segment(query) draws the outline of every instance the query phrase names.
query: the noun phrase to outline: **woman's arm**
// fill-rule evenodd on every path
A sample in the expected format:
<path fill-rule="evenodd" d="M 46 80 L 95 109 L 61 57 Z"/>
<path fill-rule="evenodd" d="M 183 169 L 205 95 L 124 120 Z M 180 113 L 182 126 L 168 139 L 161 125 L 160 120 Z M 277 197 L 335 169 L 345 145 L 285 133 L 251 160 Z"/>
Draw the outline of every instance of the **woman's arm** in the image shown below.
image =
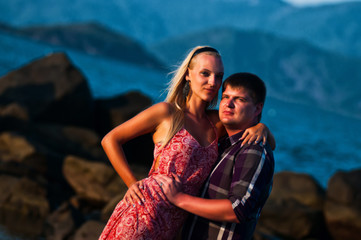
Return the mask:
<path fill-rule="evenodd" d="M 258 124 L 254 126 L 247 129 L 246 130 L 243 135 L 241 139 L 243 139 L 242 145 L 243 144 L 259 143 L 261 140 L 265 144 L 267 140 L 269 144 L 273 151 L 276 147 L 276 142 L 274 137 L 272 133 L 265 124 L 261 123 L 258 123 Z"/>
<path fill-rule="evenodd" d="M 275 150 L 276 146 L 276 142 L 274 137 L 272 133 L 265 124 L 261 123 L 258 123 L 258 124 L 254 126 L 247 129 L 244 133 L 242 137 L 243 141 L 242 144 L 246 144 L 257 143 L 261 141 L 266 142 L 267 140 L 270 146 L 271 146 L 272 150 Z M 219 138 L 226 135 L 226 131 L 224 127 L 219 118 L 218 110 L 208 110 L 208 115 L 211 120 L 216 127 Z"/>
<path fill-rule="evenodd" d="M 171 113 L 171 105 L 167 103 L 162 102 L 155 105 L 145 110 L 137 115 L 131 119 L 118 126 L 112 130 L 103 138 L 101 143 L 104 150 L 114 168 L 119 175 L 128 187 L 135 183 L 137 180 L 134 175 L 129 166 L 127 161 L 123 150 L 122 145 L 128 141 L 139 136 L 147 133 L 156 131 L 157 128 L 164 120 L 169 118 Z"/>

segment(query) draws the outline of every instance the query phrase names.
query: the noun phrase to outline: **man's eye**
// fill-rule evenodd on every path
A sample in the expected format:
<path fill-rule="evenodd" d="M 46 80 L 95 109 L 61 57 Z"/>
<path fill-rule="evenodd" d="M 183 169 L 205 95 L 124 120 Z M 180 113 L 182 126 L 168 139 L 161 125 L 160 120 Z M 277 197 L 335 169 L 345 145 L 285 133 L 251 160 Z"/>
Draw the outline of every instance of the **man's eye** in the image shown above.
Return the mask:
<path fill-rule="evenodd" d="M 209 73 L 207 72 L 201 72 L 201 76 L 202 75 L 206 77 L 210 76 L 209 75 Z"/>

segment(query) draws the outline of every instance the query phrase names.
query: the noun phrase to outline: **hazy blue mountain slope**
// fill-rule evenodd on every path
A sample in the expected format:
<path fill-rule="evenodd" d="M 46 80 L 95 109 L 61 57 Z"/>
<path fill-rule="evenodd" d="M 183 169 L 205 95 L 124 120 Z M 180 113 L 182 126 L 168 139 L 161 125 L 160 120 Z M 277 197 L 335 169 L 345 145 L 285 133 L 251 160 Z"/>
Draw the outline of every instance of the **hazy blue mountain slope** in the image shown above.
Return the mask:
<path fill-rule="evenodd" d="M 322 48 L 343 53 L 350 56 L 356 56 L 361 57 L 361 2 L 356 2 L 354 3 L 348 3 L 325 6 L 318 7 L 296 8 L 286 13 L 280 19 L 273 19 L 266 25 L 265 30 L 292 38 L 304 39 Z"/>
<path fill-rule="evenodd" d="M 61 46 L 78 50 L 94 56 L 103 56 L 113 58 L 122 61 L 140 65 L 144 67 L 147 67 L 159 69 L 164 69 L 164 64 L 148 53 L 142 45 L 134 40 L 124 35 L 119 34 L 97 23 L 84 23 L 80 24 L 61 25 L 49 26 L 43 26 L 23 28 L 12 28 L 5 26 L 0 27 L 4 31 L 16 35 L 27 37 L 33 40 L 47 43 L 56 46 Z"/>
<path fill-rule="evenodd" d="M 137 65 L 97 56 L 90 56 L 82 52 L 62 47 L 56 47 L 32 41 L 28 39 L 6 34 L 0 32 L 0 49 L 2 53 L 0 56 L 0 76 L 1 76 L 26 64 L 33 60 L 55 52 L 66 52 L 70 59 L 74 64 L 85 76 L 88 81 L 91 90 L 94 97 L 102 97 L 103 98 L 110 97 L 133 90 L 141 91 L 156 101 L 159 101 L 165 97 L 162 93 L 166 86 L 166 73 Z"/>
<path fill-rule="evenodd" d="M 215 29 L 166 41 L 153 47 L 153 52 L 158 53 L 160 58 L 174 65 L 182 58 L 187 50 L 197 45 L 212 45 L 221 51 L 226 69 L 226 76 L 234 72 L 244 71 L 253 72 L 261 76 L 267 83 L 270 95 L 287 101 L 311 104 L 330 110 L 349 114 L 361 117 L 361 97 L 360 93 L 361 85 L 361 60 L 349 58 L 319 50 L 306 42 L 282 39 L 275 36 L 258 32 L 247 32 L 226 28 Z"/>
<path fill-rule="evenodd" d="M 164 21 L 158 14 L 154 12 L 154 6 L 151 8 L 145 8 L 141 5 L 130 0 L 109 0 L 105 1 L 91 0 L 64 0 L 60 1 L 54 0 L 34 0 L 30 1 L 22 0 L 12 0 L 10 1 L 0 1 L 0 21 L 17 27 L 45 25 L 66 24 L 70 24 L 80 22 L 91 22 L 96 21 L 129 36 L 142 41 L 147 40 L 155 36 L 163 34 L 168 31 Z"/>
<path fill-rule="evenodd" d="M 297 8 L 278 0 L 212 0 L 205 2 L 201 0 L 168 1 L 160 0 L 149 1 L 145 0 L 126 0 L 122 1 L 114 0 L 105 1 L 89 0 L 36 0 L 32 1 L 18 0 L 0 1 L 0 21 L 17 26 L 25 26 L 49 24 L 59 24 L 79 22 L 96 21 L 146 44 L 153 43 L 169 37 L 181 36 L 187 33 L 221 26 L 235 27 L 241 29 L 251 29 L 265 31 L 292 38 L 304 39 L 322 48 L 353 56 L 361 56 L 361 30 L 360 20 L 361 2 L 324 5 L 317 7 Z"/>

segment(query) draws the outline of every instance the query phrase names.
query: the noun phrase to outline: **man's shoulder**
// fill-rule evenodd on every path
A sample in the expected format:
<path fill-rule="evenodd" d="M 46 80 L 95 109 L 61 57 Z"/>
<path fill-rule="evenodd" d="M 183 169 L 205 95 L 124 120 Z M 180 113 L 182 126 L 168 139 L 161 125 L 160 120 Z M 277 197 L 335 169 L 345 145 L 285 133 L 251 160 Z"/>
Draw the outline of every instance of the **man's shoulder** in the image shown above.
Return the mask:
<path fill-rule="evenodd" d="M 235 153 L 234 155 L 236 160 L 239 159 L 249 159 L 253 161 L 257 160 L 258 159 L 265 158 L 269 161 L 274 161 L 273 152 L 271 148 L 267 142 L 264 146 L 261 142 L 257 144 L 247 144 L 241 147 L 240 145 L 238 146 L 233 146 L 233 147 L 238 149 L 233 149 Z"/>

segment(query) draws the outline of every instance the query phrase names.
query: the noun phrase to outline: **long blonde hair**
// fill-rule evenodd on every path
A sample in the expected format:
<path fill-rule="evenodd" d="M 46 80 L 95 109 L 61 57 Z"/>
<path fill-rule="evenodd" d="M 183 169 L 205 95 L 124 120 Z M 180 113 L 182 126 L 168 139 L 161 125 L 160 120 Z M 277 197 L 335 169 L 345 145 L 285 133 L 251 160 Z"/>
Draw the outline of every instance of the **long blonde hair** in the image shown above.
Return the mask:
<path fill-rule="evenodd" d="M 183 127 L 184 123 L 184 110 L 186 106 L 187 101 L 191 91 L 190 90 L 187 96 L 184 95 L 183 90 L 187 82 L 185 78 L 189 67 L 192 70 L 196 62 L 196 56 L 201 53 L 214 56 L 221 57 L 218 51 L 211 47 L 207 46 L 198 46 L 189 51 L 187 56 L 176 70 L 172 72 L 173 76 L 167 88 L 168 92 L 167 96 L 165 101 L 175 106 L 175 110 L 172 114 L 171 126 L 162 143 L 163 148 L 177 132 Z M 218 92 L 215 97 L 206 107 L 212 107 L 217 104 L 218 96 Z"/>

